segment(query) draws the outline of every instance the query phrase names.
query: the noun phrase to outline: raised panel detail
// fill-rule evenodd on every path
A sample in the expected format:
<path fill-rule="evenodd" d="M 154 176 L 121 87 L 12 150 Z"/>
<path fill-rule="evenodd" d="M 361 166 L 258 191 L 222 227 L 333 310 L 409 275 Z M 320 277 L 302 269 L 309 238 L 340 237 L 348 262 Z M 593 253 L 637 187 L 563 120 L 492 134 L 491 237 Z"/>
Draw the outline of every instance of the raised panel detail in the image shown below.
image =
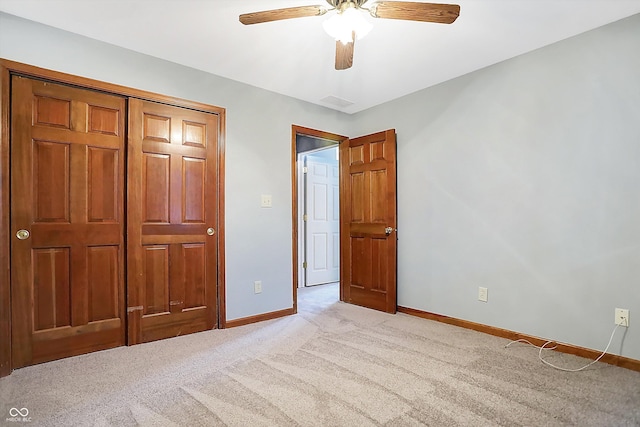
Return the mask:
<path fill-rule="evenodd" d="M 314 198 L 313 208 L 314 206 L 313 215 L 313 220 L 322 221 L 328 221 L 328 214 L 327 209 L 329 208 L 328 203 L 329 203 L 328 194 L 327 184 L 318 183 L 314 183 L 312 189 L 312 195 L 310 196 Z"/>
<path fill-rule="evenodd" d="M 34 249 L 32 253 L 33 265 L 33 330 L 37 331 L 71 325 L 70 276 L 70 248 L 50 248 L 46 249 Z"/>
<path fill-rule="evenodd" d="M 41 96 L 34 96 L 34 124 L 39 125 L 58 127 L 69 129 L 70 128 L 71 106 L 71 101 Z"/>
<path fill-rule="evenodd" d="M 328 261 L 327 257 L 328 251 L 328 238 L 327 233 L 315 233 L 311 235 L 314 252 L 313 253 L 313 264 L 312 266 L 313 270 L 328 270 Z"/>
<path fill-rule="evenodd" d="M 312 168 L 312 172 L 315 176 L 324 177 L 328 177 L 328 173 L 329 165 L 326 164 L 314 163 Z"/>
<path fill-rule="evenodd" d="M 366 242 L 365 238 L 355 237 L 351 237 L 350 245 L 351 255 L 351 279 L 350 286 L 364 287 L 366 282 L 366 271 L 369 266 L 366 255 Z"/>
<path fill-rule="evenodd" d="M 184 285 L 185 302 L 184 307 L 187 308 L 201 307 L 206 305 L 205 276 L 205 243 L 194 243 L 192 244 L 182 244 L 183 257 Z"/>
<path fill-rule="evenodd" d="M 364 180 L 364 173 L 358 173 L 354 174 L 351 174 L 351 222 L 364 222 L 364 212 L 365 204 L 364 199 L 365 195 Z"/>
<path fill-rule="evenodd" d="M 205 180 L 206 162 L 202 159 L 183 157 L 183 187 L 182 191 L 183 197 L 183 223 L 205 223 L 205 206 L 204 202 L 205 198 Z"/>
<path fill-rule="evenodd" d="M 69 218 L 70 149 L 69 144 L 40 141 L 34 141 L 33 148 L 33 190 L 36 222 L 69 222 Z"/>
<path fill-rule="evenodd" d="M 89 132 L 93 132 L 110 135 L 119 136 L 119 111 L 117 110 L 104 107 L 89 105 L 89 111 L 88 118 L 89 122 L 87 127 Z"/>
<path fill-rule="evenodd" d="M 145 288 L 144 305 L 143 310 L 144 314 L 151 314 L 169 312 L 169 245 L 144 246 L 144 278 Z"/>
<path fill-rule="evenodd" d="M 89 222 L 112 222 L 117 221 L 118 215 L 118 151 L 116 150 L 88 147 L 88 171 L 87 175 L 88 209 L 87 216 Z"/>
<path fill-rule="evenodd" d="M 144 114 L 143 131 L 143 140 L 152 140 L 162 142 L 170 143 L 171 129 L 171 121 L 169 117 L 165 117 L 149 114 Z"/>
<path fill-rule="evenodd" d="M 371 277 L 371 289 L 383 292 L 386 291 L 386 282 L 387 262 L 385 258 L 386 250 L 386 243 L 387 239 L 373 238 L 371 241 Z"/>
<path fill-rule="evenodd" d="M 370 159 L 372 162 L 376 160 L 384 160 L 385 158 L 384 145 L 384 141 L 380 141 L 382 142 L 378 142 L 372 143 L 370 145 Z"/>
<path fill-rule="evenodd" d="M 119 269 L 118 261 L 119 257 L 119 250 L 118 246 L 101 246 L 99 247 L 88 247 L 87 252 L 88 280 L 89 298 L 89 321 L 99 321 L 118 317 L 119 306 L 118 301 L 119 277 L 118 273 Z"/>
<path fill-rule="evenodd" d="M 385 202 L 387 199 L 387 181 L 386 170 L 379 170 L 377 171 L 371 171 L 370 177 L 371 195 L 370 201 L 371 205 L 371 222 L 378 223 L 386 223 L 387 219 L 387 211 Z"/>
<path fill-rule="evenodd" d="M 170 183 L 170 159 L 169 155 L 159 154 L 143 153 L 143 195 L 144 199 L 143 204 L 143 221 L 149 223 L 169 223 Z"/>
<path fill-rule="evenodd" d="M 359 165 L 364 163 L 364 146 L 360 145 L 361 146 L 350 147 L 349 150 L 350 160 L 349 164 L 352 166 L 355 165 Z"/>
<path fill-rule="evenodd" d="M 206 147 L 206 125 L 204 124 L 186 121 L 183 121 L 183 144 L 188 145 L 202 147 Z"/>

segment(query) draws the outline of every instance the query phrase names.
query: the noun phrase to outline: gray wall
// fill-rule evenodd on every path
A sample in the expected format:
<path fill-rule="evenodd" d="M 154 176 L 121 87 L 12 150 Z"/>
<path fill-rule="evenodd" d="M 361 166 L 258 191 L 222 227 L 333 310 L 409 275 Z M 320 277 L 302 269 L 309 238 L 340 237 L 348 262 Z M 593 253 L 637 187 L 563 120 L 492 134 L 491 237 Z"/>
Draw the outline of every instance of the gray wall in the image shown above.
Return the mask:
<path fill-rule="evenodd" d="M 398 144 L 398 203 L 399 221 L 398 304 L 595 349 L 603 349 L 614 327 L 614 307 L 629 308 L 631 325 L 626 334 L 622 355 L 640 360 L 640 14 L 408 96 L 358 114 L 349 135 L 365 134 L 387 128 L 396 128 Z M 477 301 L 479 285 L 489 289 L 488 304 Z M 618 331 L 611 351 L 619 352 L 623 330 Z"/>
<path fill-rule="evenodd" d="M 229 320 L 292 307 L 291 178 L 291 124 L 342 134 L 347 134 L 348 117 L 344 114 L 186 67 L 100 42 L 9 15 L 0 13 L 0 57 L 72 74 L 214 105 L 226 108 L 226 266 L 227 316 Z M 260 194 L 272 194 L 273 208 L 260 208 Z M 263 286 L 262 294 L 254 294 L 254 280 L 262 280 Z"/>
<path fill-rule="evenodd" d="M 290 148 L 291 124 L 355 136 L 395 127 L 398 136 L 399 257 L 398 272 L 398 304 L 596 349 L 603 348 L 613 327 L 613 307 L 630 308 L 631 321 L 621 350 L 619 330 L 611 351 L 640 360 L 640 320 L 640 193 L 640 16 L 635 16 L 369 110 L 349 116 L 195 70 L 0 13 L 0 57 L 114 83 L 216 105 L 227 108 L 226 183 L 227 319 L 233 319 L 291 307 L 291 225 Z M 260 194 L 273 194 L 273 209 L 260 209 Z M 477 286 L 489 287 L 489 303 L 477 302 Z M 263 280 L 263 294 L 253 294 L 253 280 Z"/>

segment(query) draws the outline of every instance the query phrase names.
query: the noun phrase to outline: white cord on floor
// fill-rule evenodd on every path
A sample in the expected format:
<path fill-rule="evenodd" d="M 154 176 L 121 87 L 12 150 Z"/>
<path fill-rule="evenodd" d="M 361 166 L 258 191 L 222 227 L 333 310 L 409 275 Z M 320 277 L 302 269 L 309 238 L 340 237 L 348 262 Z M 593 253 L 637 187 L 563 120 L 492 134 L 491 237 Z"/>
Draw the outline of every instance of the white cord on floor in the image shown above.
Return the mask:
<path fill-rule="evenodd" d="M 607 352 L 611 344 L 616 331 L 621 324 L 616 324 L 613 330 L 608 343 L 605 349 L 599 357 L 588 364 L 579 368 L 575 369 L 570 369 L 557 366 L 547 361 L 542 358 L 542 350 L 552 350 L 557 348 L 557 345 L 550 347 L 546 346 L 555 341 L 549 341 L 545 342 L 542 346 L 537 346 L 528 341 L 524 339 L 520 339 L 512 341 L 505 346 L 505 348 L 509 347 L 512 344 L 518 342 L 523 342 L 540 349 L 538 356 L 540 361 L 546 365 L 559 370 L 567 372 L 576 372 L 581 371 L 585 369 L 599 361 Z M 625 319 L 625 325 L 626 323 L 626 317 Z"/>

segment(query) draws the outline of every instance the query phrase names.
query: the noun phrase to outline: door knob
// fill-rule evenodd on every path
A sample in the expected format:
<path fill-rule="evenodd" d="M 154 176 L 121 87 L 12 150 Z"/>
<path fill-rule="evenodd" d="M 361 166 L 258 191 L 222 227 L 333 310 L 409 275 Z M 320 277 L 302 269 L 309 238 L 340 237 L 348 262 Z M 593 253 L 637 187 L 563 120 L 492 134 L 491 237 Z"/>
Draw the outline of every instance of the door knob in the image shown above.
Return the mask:
<path fill-rule="evenodd" d="M 214 228 L 211 228 L 211 227 L 206 230 L 208 231 L 206 231 L 209 236 L 211 236 L 215 234 L 215 232 Z"/>
<path fill-rule="evenodd" d="M 388 237 L 393 231 L 393 228 L 391 227 L 386 227 L 385 229 L 385 233 Z"/>
<path fill-rule="evenodd" d="M 21 229 L 17 231 L 16 236 L 19 240 L 24 240 L 29 238 L 30 237 L 30 233 L 28 230 L 24 229 Z"/>

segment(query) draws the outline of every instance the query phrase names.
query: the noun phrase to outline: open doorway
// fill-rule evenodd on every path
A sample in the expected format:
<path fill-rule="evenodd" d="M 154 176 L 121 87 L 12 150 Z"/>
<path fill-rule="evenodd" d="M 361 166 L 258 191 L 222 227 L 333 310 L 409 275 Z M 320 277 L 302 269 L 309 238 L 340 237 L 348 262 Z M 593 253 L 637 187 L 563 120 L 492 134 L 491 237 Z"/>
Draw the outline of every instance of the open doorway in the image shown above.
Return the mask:
<path fill-rule="evenodd" d="M 298 191 L 299 195 L 298 218 L 299 241 L 298 245 L 299 257 L 303 267 L 299 269 L 299 288 L 339 282 L 340 271 L 339 266 L 340 252 L 339 193 L 339 145 L 335 145 L 298 153 Z M 299 138 L 309 139 L 311 137 L 301 136 Z M 326 140 L 318 140 L 317 143 L 322 143 Z"/>
<path fill-rule="evenodd" d="M 293 245 L 293 299 L 294 311 L 297 312 L 297 288 L 338 282 L 340 273 L 339 264 L 340 255 L 339 216 L 339 146 L 347 137 L 293 125 L 292 130 L 292 191 L 293 201 L 292 205 Z"/>

